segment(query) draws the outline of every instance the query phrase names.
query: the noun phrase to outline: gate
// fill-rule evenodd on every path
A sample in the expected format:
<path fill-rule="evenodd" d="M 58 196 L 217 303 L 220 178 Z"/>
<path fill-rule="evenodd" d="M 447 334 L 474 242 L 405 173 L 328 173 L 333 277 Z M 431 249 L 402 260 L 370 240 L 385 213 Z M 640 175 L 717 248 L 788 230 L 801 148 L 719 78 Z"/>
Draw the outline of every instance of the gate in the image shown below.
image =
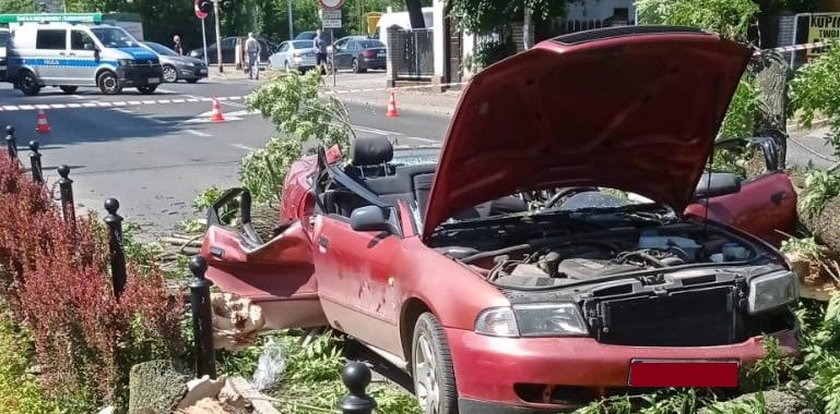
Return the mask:
<path fill-rule="evenodd" d="M 434 74 L 433 29 L 412 29 L 406 30 L 392 26 L 388 31 L 388 52 L 391 65 L 390 70 L 394 80 L 430 80 Z"/>

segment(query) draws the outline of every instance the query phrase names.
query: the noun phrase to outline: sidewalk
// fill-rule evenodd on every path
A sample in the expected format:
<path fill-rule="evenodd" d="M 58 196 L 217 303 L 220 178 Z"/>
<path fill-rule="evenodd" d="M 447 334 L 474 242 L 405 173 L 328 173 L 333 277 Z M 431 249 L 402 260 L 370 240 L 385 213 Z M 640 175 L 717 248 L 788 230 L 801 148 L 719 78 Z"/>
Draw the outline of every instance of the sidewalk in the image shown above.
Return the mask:
<path fill-rule="evenodd" d="M 395 96 L 398 111 L 404 110 L 430 113 L 451 117 L 460 98 L 460 91 L 436 92 L 428 92 L 420 90 L 395 90 Z M 348 92 L 339 88 L 328 88 L 324 90 L 333 90 L 337 93 L 336 97 L 341 101 L 380 107 L 384 110 L 387 106 L 390 98 L 390 92 L 384 88 L 378 91 Z"/>
<path fill-rule="evenodd" d="M 789 138 L 787 148 L 787 158 L 786 162 L 788 166 L 806 167 L 810 161 L 815 166 L 823 168 L 831 167 L 839 161 L 833 154 L 833 149 L 830 145 L 826 143 L 825 138 L 830 132 L 830 128 L 825 125 L 819 126 L 809 129 L 804 129 L 792 124 L 788 129 Z"/>

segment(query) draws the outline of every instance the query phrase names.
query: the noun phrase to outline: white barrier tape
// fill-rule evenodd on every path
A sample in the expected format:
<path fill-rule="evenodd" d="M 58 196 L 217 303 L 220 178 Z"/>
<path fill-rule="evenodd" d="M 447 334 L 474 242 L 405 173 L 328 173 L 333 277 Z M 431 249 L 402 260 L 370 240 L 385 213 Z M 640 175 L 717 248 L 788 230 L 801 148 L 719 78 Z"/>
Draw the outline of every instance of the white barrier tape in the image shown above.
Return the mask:
<path fill-rule="evenodd" d="M 144 100 L 118 101 L 108 102 L 109 101 L 77 103 L 53 103 L 35 104 L 13 105 L 0 105 L 0 112 L 24 111 L 40 109 L 44 110 L 49 109 L 69 109 L 92 108 L 107 108 L 131 106 L 138 106 L 168 104 L 212 102 L 214 98 L 191 98 L 189 99 L 166 99 Z M 245 100 L 244 96 L 217 97 L 219 102 L 228 101 L 234 101 Z"/>

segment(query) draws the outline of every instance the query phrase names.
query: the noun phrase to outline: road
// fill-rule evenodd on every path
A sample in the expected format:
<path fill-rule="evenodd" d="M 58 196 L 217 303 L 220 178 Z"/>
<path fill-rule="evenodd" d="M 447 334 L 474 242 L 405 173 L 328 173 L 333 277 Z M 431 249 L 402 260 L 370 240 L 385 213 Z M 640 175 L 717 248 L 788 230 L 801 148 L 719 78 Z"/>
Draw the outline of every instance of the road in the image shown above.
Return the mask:
<path fill-rule="evenodd" d="M 238 185 L 238 169 L 241 158 L 251 150 L 261 147 L 274 132 L 273 126 L 257 114 L 247 114 L 241 100 L 221 103 L 228 122 L 208 123 L 211 106 L 209 102 L 191 102 L 148 105 L 130 105 L 113 108 L 89 108 L 51 109 L 46 111 L 52 132 L 41 137 L 34 132 L 37 118 L 35 110 L 0 112 L 0 125 L 12 124 L 16 127 L 21 157 L 28 157 L 27 141 L 38 138 L 42 148 L 43 162 L 49 184 L 57 180 L 56 167 L 61 164 L 70 165 L 77 205 L 102 212 L 103 199 L 114 197 L 121 201 L 120 214 L 141 224 L 150 233 L 164 233 L 173 229 L 178 222 L 193 216 L 191 202 L 197 193 L 211 185 L 225 188 Z M 77 94 L 65 95 L 58 89 L 46 88 L 36 97 L 26 97 L 6 84 L 0 84 L 0 105 L 62 104 L 76 106 L 98 102 L 187 99 L 248 95 L 259 83 L 246 80 L 210 81 L 191 85 L 183 83 L 163 85 L 154 95 L 147 96 L 131 91 L 115 96 L 102 96 L 95 88 L 80 89 Z M 357 137 L 389 136 L 400 145 L 415 146 L 438 142 L 444 135 L 450 119 L 446 116 L 423 112 L 402 110 L 399 118 L 385 118 L 385 107 L 348 102 L 347 106 Z"/>

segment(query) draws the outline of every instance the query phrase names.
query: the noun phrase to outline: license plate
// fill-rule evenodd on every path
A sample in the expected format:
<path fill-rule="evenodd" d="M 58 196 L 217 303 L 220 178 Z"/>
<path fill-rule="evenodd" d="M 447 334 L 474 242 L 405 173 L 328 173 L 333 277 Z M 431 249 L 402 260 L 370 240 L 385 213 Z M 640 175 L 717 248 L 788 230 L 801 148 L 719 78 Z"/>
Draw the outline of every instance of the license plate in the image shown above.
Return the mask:
<path fill-rule="evenodd" d="M 655 388 L 670 387 L 737 387 L 739 375 L 739 362 L 728 360 L 668 360 L 646 359 L 635 359 L 631 361 L 628 385 L 632 387 L 651 387 Z"/>
<path fill-rule="evenodd" d="M 387 55 L 384 53 L 378 53 L 377 56 L 380 57 L 384 57 Z"/>
<path fill-rule="evenodd" d="M 160 78 L 149 78 L 146 82 L 151 84 L 154 83 L 160 83 Z"/>

